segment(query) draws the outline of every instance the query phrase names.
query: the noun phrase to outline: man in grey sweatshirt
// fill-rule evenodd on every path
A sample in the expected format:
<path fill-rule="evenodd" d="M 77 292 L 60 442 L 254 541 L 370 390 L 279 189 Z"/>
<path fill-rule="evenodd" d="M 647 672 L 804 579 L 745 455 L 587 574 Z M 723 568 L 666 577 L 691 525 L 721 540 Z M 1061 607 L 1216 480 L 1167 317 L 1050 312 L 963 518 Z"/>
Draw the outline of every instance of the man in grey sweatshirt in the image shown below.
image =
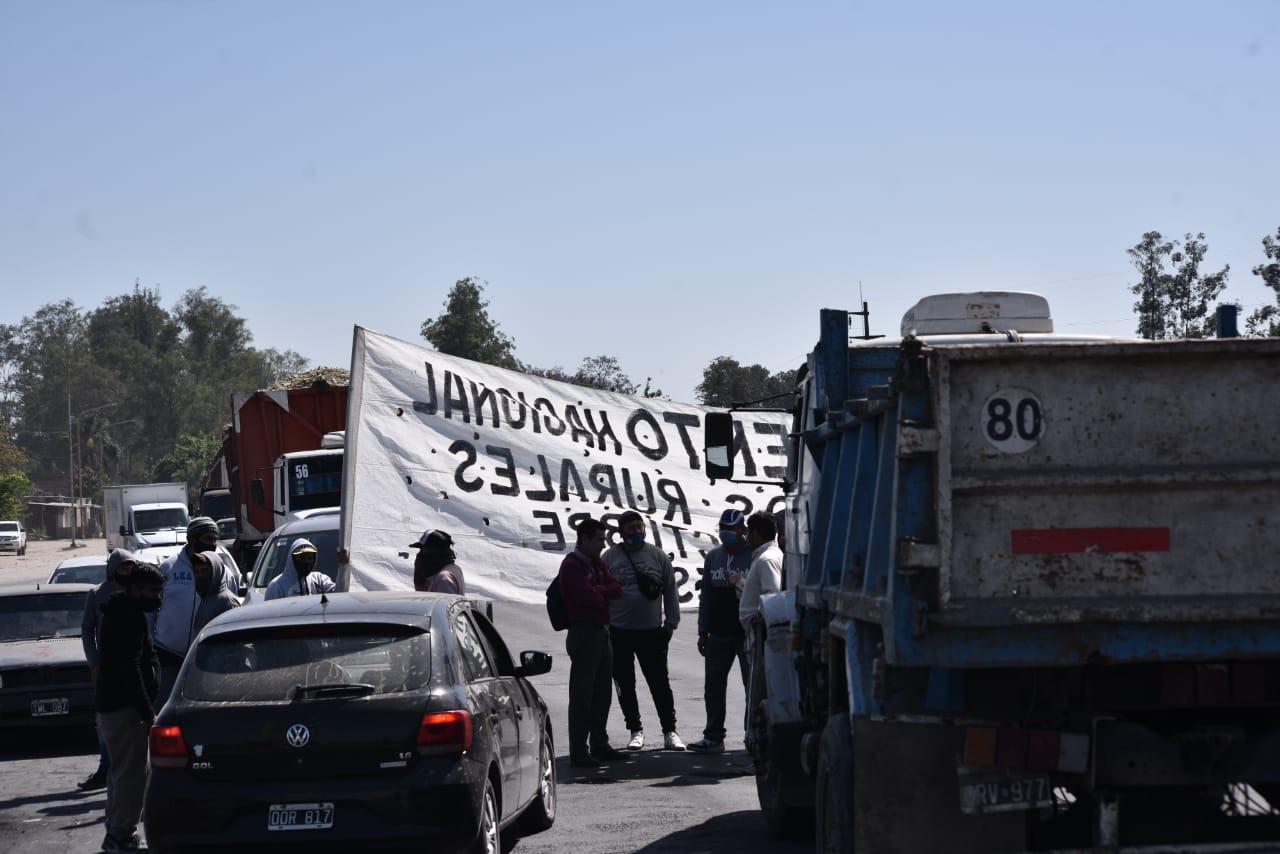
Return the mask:
<path fill-rule="evenodd" d="M 638 512 L 628 511 L 620 517 L 621 543 L 608 549 L 602 556 L 607 567 L 622 585 L 624 595 L 612 602 L 610 636 L 613 649 L 613 676 L 619 700 L 631 738 L 627 746 L 631 750 L 643 749 L 644 737 L 635 686 L 635 664 L 638 660 L 658 712 L 664 735 L 664 747 L 669 750 L 684 750 L 685 746 L 676 729 L 675 705 L 668 672 L 668 644 L 681 618 L 674 570 L 668 555 L 645 541 L 646 522 Z"/>
<path fill-rule="evenodd" d="M 111 552 L 106 561 L 104 581 L 88 594 L 82 618 L 82 644 L 93 682 L 97 682 L 101 658 L 99 650 L 101 608 L 112 595 L 123 590 L 122 579 L 128 575 L 136 564 L 135 556 L 127 550 L 117 548 Z M 87 778 L 78 784 L 78 789 L 87 790 L 106 787 L 110 765 L 104 740 L 99 732 L 100 761 L 97 769 Z"/>

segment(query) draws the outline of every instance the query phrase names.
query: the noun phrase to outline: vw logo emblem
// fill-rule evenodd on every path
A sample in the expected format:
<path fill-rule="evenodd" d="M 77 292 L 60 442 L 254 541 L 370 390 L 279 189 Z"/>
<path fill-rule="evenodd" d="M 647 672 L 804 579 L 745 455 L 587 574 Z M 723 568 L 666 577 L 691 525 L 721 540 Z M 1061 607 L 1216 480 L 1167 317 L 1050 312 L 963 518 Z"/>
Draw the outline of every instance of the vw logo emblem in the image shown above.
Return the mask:
<path fill-rule="evenodd" d="M 309 729 L 305 725 L 299 724 L 294 724 L 286 731 L 286 739 L 289 745 L 295 748 L 300 748 L 304 747 L 309 743 L 310 737 Z"/>

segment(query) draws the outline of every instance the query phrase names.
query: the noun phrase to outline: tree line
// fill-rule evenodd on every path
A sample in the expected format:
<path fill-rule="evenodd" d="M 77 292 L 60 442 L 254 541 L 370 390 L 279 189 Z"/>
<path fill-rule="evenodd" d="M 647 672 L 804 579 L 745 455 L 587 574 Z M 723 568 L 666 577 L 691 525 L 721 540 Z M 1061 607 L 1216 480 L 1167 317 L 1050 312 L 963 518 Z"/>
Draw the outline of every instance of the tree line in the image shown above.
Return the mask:
<path fill-rule="evenodd" d="M 515 343 L 489 314 L 489 301 L 484 297 L 485 282 L 469 277 L 456 281 L 446 298 L 440 314 L 422 323 L 421 336 L 438 352 L 590 388 L 653 398 L 667 396 L 652 385 L 652 377 L 646 377 L 643 384 L 634 381 L 621 367 L 616 357 L 609 355 L 585 356 L 575 370 L 569 371 L 561 366 L 541 367 L 523 362 L 516 356 Z M 695 396 L 705 405 L 724 407 L 790 393 L 794 388 L 795 370 L 772 372 L 759 364 L 743 364 L 731 356 L 718 356 L 704 369 L 702 382 L 695 388 Z M 784 400 L 751 404 L 756 407 L 787 406 Z"/>
<path fill-rule="evenodd" d="M 186 291 L 171 307 L 163 305 L 159 292 L 136 284 L 131 291 L 108 299 L 88 310 L 68 299 L 48 304 L 16 323 L 0 326 L 0 423 L 4 428 L 0 454 L 0 518 L 18 518 L 31 490 L 67 495 L 75 471 L 77 493 L 96 500 L 104 484 L 180 480 L 194 486 L 219 446 L 233 392 L 264 388 L 284 376 L 306 369 L 307 361 L 295 351 L 254 348 L 251 333 L 235 307 L 199 288 Z"/>
<path fill-rule="evenodd" d="M 1212 310 L 1227 289 L 1230 264 L 1214 272 L 1203 270 L 1202 266 L 1209 247 L 1204 233 L 1186 233 L 1182 239 L 1166 239 L 1158 230 L 1142 234 L 1141 240 L 1126 252 L 1140 279 L 1128 288 L 1138 298 L 1133 307 L 1138 320 L 1138 336 L 1153 340 L 1212 337 L 1215 333 L 1215 320 Z M 1264 236 L 1261 241 L 1263 260 L 1251 269 L 1275 295 L 1276 303 L 1259 307 L 1245 318 L 1246 333 L 1253 336 L 1280 336 L 1280 227 L 1274 235 Z"/>

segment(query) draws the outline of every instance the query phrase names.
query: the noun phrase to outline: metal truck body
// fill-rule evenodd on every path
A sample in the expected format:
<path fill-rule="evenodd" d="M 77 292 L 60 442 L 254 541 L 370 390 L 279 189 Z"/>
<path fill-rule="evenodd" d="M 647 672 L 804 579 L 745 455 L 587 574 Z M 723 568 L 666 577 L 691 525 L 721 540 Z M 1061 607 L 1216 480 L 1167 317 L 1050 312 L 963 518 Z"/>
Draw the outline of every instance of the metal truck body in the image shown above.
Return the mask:
<path fill-rule="evenodd" d="M 103 502 L 105 526 L 108 549 L 123 548 L 133 551 L 149 548 L 185 543 L 188 516 L 186 483 L 158 483 L 108 486 L 103 488 Z"/>
<path fill-rule="evenodd" d="M 1267 799 L 1280 791 L 1280 530 L 1268 517 L 1280 496 L 1279 341 L 1242 339 L 1165 342 L 1089 341 L 1018 331 L 999 308 L 1018 294 L 970 294 L 951 299 L 961 319 L 985 321 L 990 331 L 949 328 L 943 318 L 929 330 L 961 333 L 850 343 L 848 313 L 823 311 L 821 339 L 800 376 L 786 532 L 786 591 L 764 601 L 751 682 L 749 743 L 757 760 L 762 804 L 773 825 L 804 819 L 812 806 L 820 851 L 874 851 L 1170 850 L 1171 845 L 1272 845 L 1280 833 Z"/>

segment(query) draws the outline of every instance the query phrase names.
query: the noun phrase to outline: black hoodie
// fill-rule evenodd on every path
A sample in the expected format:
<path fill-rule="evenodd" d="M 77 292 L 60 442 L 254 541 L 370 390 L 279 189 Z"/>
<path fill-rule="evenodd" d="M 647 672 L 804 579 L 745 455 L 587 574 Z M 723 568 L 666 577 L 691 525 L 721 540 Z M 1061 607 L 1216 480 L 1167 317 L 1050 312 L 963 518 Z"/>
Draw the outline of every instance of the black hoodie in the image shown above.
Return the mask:
<path fill-rule="evenodd" d="M 108 713 L 132 707 L 137 710 L 142 721 L 154 720 L 153 705 L 159 686 L 159 666 L 146 613 L 141 606 L 141 601 L 120 592 L 113 595 L 102 608 L 102 618 L 99 629 L 100 672 L 96 688 L 95 706 L 98 713 Z"/>

